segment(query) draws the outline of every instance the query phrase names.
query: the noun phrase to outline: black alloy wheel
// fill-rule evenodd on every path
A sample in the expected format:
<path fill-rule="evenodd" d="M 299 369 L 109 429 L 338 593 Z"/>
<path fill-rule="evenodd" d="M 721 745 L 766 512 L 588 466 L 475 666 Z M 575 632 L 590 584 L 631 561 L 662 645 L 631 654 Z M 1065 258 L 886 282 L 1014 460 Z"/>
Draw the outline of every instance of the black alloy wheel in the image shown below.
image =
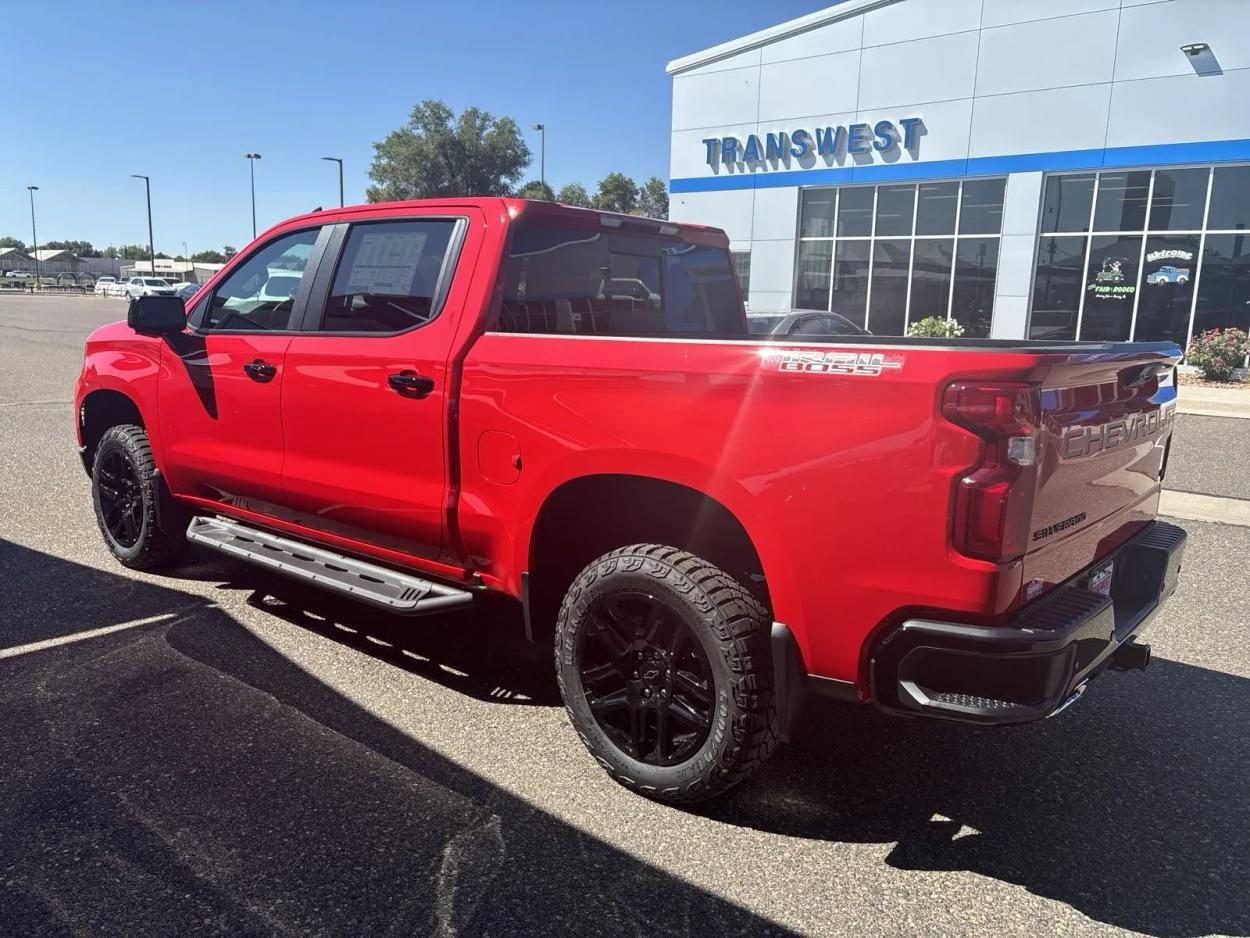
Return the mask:
<path fill-rule="evenodd" d="M 97 522 L 110 553 L 122 564 L 133 569 L 149 570 L 172 567 L 180 563 L 188 547 L 184 534 L 190 515 L 172 497 L 156 466 L 150 442 L 144 429 L 138 425 L 120 424 L 109 428 L 101 435 L 92 458 L 92 498 Z"/>
<path fill-rule="evenodd" d="M 98 482 L 101 517 L 112 538 L 123 548 L 132 548 L 137 544 L 144 529 L 145 501 L 137 471 L 133 463 L 121 449 L 115 449 L 106 453 L 100 461 Z"/>
<path fill-rule="evenodd" d="M 715 688 L 712 670 L 704 650 L 680 613 L 652 594 L 635 591 L 623 591 L 603 596 L 589 608 L 590 628 L 583 634 L 578 663 L 583 693 L 597 723 L 616 747 L 632 758 L 650 765 L 671 766 L 684 762 L 700 749 L 710 732 L 714 711 Z"/>

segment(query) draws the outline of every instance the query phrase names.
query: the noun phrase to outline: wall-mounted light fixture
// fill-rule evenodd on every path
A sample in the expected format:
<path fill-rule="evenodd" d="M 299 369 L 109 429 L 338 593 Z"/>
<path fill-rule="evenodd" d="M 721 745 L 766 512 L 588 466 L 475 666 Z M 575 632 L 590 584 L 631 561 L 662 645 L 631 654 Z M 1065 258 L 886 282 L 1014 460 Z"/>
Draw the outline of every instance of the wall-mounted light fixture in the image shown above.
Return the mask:
<path fill-rule="evenodd" d="M 1206 43 L 1193 43 L 1180 46 L 1180 50 L 1191 57 L 1196 57 L 1209 50 L 1209 45 Z"/>

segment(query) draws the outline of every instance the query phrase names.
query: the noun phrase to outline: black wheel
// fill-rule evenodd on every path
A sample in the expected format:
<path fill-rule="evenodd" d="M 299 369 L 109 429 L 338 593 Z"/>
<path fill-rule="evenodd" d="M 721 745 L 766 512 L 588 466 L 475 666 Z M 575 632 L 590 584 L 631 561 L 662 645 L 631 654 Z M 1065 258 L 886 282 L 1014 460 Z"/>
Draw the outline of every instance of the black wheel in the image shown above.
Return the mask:
<path fill-rule="evenodd" d="M 187 514 L 176 507 L 163 488 L 164 483 L 157 474 L 148 437 L 142 428 L 134 425 L 119 425 L 106 430 L 97 445 L 92 468 L 92 491 L 97 522 L 110 551 L 123 565 L 135 569 L 156 569 L 175 565 L 185 554 L 187 546 L 184 534 Z M 158 499 L 163 499 L 162 512 L 157 511 Z"/>
<path fill-rule="evenodd" d="M 608 553 L 587 566 L 573 582 L 561 607 L 556 626 L 556 667 L 561 692 L 572 722 L 589 750 L 615 780 L 652 798 L 673 803 L 701 801 L 719 795 L 754 772 L 772 752 L 777 742 L 768 636 L 770 620 L 760 603 L 740 584 L 711 564 L 676 548 L 654 545 L 635 545 Z"/>

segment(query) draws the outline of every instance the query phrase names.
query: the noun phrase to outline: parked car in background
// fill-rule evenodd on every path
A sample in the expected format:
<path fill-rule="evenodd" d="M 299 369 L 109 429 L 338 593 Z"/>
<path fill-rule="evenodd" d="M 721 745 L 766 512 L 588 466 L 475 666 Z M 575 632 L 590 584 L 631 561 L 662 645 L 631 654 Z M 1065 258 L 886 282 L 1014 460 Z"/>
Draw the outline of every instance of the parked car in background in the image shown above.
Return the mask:
<path fill-rule="evenodd" d="M 94 288 L 94 293 L 98 295 L 107 296 L 111 287 L 117 284 L 116 278 L 109 276 L 103 276 L 96 280 Z"/>
<path fill-rule="evenodd" d="M 175 283 L 172 286 L 177 296 L 185 300 L 193 297 L 200 288 L 201 284 L 193 282 L 184 281 Z"/>
<path fill-rule="evenodd" d="M 768 316 L 750 316 L 749 321 L 751 334 L 781 336 L 826 336 L 870 335 L 871 333 L 837 313 L 813 311 L 798 311 L 787 314 Z"/>
<path fill-rule="evenodd" d="M 132 299 L 142 296 L 175 296 L 174 287 L 164 279 L 148 277 L 132 277 L 126 283 L 126 295 Z"/>

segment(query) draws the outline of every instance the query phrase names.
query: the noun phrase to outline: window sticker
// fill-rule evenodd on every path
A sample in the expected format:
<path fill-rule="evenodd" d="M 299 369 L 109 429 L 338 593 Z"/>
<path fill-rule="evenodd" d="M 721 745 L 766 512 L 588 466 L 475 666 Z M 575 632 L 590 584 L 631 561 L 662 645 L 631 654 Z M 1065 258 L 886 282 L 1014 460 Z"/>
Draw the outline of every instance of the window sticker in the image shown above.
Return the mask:
<path fill-rule="evenodd" d="M 356 295 L 372 293 L 398 295 L 408 295 L 412 289 L 428 234 L 424 232 L 377 231 L 363 234 L 343 292 Z"/>

